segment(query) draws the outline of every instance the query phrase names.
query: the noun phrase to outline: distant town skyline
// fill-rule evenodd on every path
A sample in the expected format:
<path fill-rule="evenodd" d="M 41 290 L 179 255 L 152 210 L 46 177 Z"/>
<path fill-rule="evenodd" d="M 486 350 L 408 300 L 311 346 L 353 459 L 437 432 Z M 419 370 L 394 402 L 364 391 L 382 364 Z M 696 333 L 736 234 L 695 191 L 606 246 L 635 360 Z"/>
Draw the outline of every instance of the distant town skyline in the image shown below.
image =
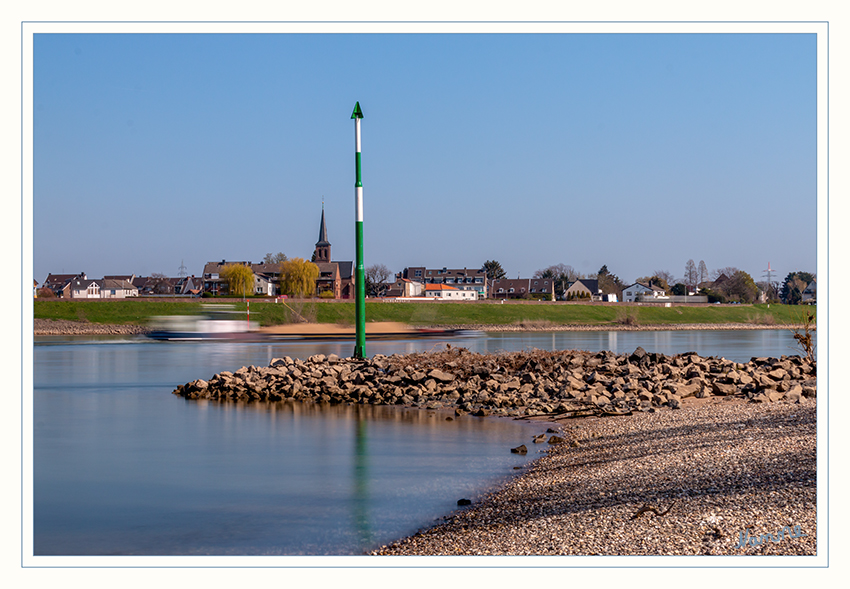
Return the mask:
<path fill-rule="evenodd" d="M 704 261 L 710 270 L 734 265 L 760 281 L 769 262 L 779 280 L 793 270 L 817 272 L 816 36 L 812 34 L 263 34 L 41 34 L 34 36 L 34 78 L 34 278 L 41 283 L 49 273 L 176 275 L 181 264 L 197 276 L 206 262 L 224 259 L 260 261 L 267 252 L 309 259 L 316 241 L 323 198 L 334 259 L 354 260 L 354 140 L 350 114 L 356 100 L 362 105 L 365 264 L 384 264 L 395 273 L 407 266 L 475 267 L 495 258 L 511 277 L 529 277 L 537 270 L 560 262 L 592 275 L 604 265 L 626 283 L 660 269 L 682 277 L 687 260 Z"/>

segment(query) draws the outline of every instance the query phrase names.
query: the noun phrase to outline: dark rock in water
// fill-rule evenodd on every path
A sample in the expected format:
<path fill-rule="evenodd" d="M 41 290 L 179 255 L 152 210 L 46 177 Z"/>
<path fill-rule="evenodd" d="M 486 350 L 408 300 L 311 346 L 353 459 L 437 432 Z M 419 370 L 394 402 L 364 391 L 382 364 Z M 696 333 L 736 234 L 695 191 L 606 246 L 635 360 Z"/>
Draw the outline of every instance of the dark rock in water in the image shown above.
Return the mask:
<path fill-rule="evenodd" d="M 472 501 L 466 498 L 462 498 L 457 501 L 457 505 L 460 506 L 466 506 L 471 505 Z"/>
<path fill-rule="evenodd" d="M 527 448 L 524 444 L 512 449 L 511 448 L 511 453 L 526 454 L 527 454 Z"/>
<path fill-rule="evenodd" d="M 447 421 L 453 421 L 453 417 L 449 416 L 448 416 L 444 419 Z"/>

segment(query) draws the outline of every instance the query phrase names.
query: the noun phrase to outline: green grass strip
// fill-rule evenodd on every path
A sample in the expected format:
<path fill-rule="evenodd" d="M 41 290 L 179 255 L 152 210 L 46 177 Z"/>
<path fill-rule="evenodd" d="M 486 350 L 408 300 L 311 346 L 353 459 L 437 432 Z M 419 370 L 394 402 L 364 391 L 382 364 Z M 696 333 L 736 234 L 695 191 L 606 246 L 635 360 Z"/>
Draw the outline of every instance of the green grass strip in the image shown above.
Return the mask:
<path fill-rule="evenodd" d="M 777 305 L 683 306 L 663 307 L 549 303 L 457 303 L 439 302 L 417 303 L 395 303 L 366 301 L 366 317 L 369 322 L 398 322 L 416 326 L 439 325 L 526 325 L 544 328 L 548 325 L 578 325 L 598 326 L 628 324 L 638 325 L 716 324 L 793 325 L 801 323 L 805 312 L 817 313 L 815 307 Z M 229 304 L 234 311 L 245 312 L 246 304 L 240 301 L 141 299 L 119 300 L 35 300 L 34 318 L 59 319 L 105 324 L 128 324 L 145 325 L 153 316 L 172 315 L 190 315 L 202 313 L 204 304 Z M 355 320 L 354 302 L 288 301 L 284 304 L 256 298 L 250 305 L 251 319 L 265 326 L 292 322 L 295 313 L 311 321 L 320 323 L 353 325 Z"/>

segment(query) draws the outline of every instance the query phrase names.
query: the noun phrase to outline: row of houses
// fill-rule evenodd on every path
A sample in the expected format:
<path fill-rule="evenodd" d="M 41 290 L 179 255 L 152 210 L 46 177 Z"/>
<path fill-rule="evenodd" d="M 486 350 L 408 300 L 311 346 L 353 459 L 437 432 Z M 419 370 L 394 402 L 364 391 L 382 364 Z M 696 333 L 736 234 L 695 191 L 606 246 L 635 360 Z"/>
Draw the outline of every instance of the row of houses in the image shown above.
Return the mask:
<path fill-rule="evenodd" d="M 141 277 L 130 275 L 105 276 L 98 280 L 89 280 L 84 273 L 49 275 L 43 286 L 51 289 L 56 296 L 67 298 L 123 298 L 146 295 L 199 296 L 205 293 L 217 296 L 228 296 L 228 283 L 222 276 L 223 267 L 233 264 L 244 265 L 251 269 L 253 276 L 252 293 L 257 296 L 276 296 L 280 294 L 280 265 L 247 261 L 229 261 L 224 260 L 206 263 L 201 277 L 167 278 L 163 276 Z M 556 300 L 555 281 L 550 278 L 489 279 L 484 269 L 455 268 L 457 269 L 416 267 L 405 267 L 384 290 L 383 297 L 467 301 L 485 299 L 508 299 L 537 298 Z M 353 261 L 333 261 L 323 206 L 317 240 L 312 259 L 319 270 L 316 285 L 316 295 L 337 299 L 354 298 L 356 278 Z M 704 296 L 669 297 L 658 285 L 636 282 L 622 289 L 621 297 L 624 302 L 654 301 L 703 302 Z M 562 298 L 618 302 L 618 293 L 603 292 L 597 279 L 578 279 L 568 284 Z M 817 287 L 813 281 L 802 295 L 804 302 L 815 301 Z M 722 275 L 711 284 L 712 288 L 727 278 Z"/>
<path fill-rule="evenodd" d="M 234 263 L 250 268 L 253 275 L 253 294 L 259 296 L 275 296 L 280 294 L 280 265 L 245 261 L 230 261 L 224 260 L 206 263 L 200 280 L 194 276 L 183 278 L 120 276 L 106 276 L 100 280 L 88 280 L 85 274 L 73 275 L 49 275 L 45 283 L 58 296 L 68 298 L 123 298 L 142 295 L 199 295 L 205 293 L 217 296 L 228 296 L 228 283 L 223 277 L 223 268 Z M 532 296 L 554 299 L 554 282 L 550 279 L 505 279 L 489 280 L 484 268 L 431 268 L 417 266 L 405 268 L 385 290 L 384 297 L 467 301 L 491 298 L 525 298 Z M 320 222 L 319 232 L 312 259 L 320 271 L 316 283 L 316 295 L 338 299 L 354 298 L 356 278 L 353 261 L 333 261 L 331 255 L 332 247 L 329 241 L 323 206 Z M 611 300 L 609 295 L 600 293 L 597 281 L 583 279 L 570 284 L 566 296 L 598 300 Z"/>
<path fill-rule="evenodd" d="M 491 292 L 491 298 L 500 299 L 516 299 L 532 297 L 555 300 L 556 296 L 554 280 L 539 278 L 516 279 L 497 279 L 492 281 Z M 559 296 L 565 300 L 586 300 L 608 302 L 618 302 L 619 298 L 617 293 L 604 292 L 597 279 L 578 279 L 568 284 L 564 294 Z M 670 301 L 671 297 L 663 289 L 656 285 L 636 282 L 622 289 L 622 301 L 627 302 L 654 301 Z M 705 297 L 673 297 L 679 302 L 707 302 Z"/>
<path fill-rule="evenodd" d="M 199 296 L 204 293 L 222 297 L 228 294 L 227 282 L 222 276 L 222 270 L 226 265 L 239 264 L 250 267 L 254 278 L 253 294 L 257 296 L 275 296 L 280 294 L 280 265 L 272 264 L 222 260 L 205 264 L 203 278 L 190 277 L 168 278 L 163 276 L 139 277 L 132 274 L 107 276 L 101 279 L 90 279 L 84 274 L 49 274 L 43 285 L 59 297 L 76 299 L 109 298 L 124 298 L 155 295 L 166 296 Z M 416 298 L 467 301 L 490 298 L 501 299 L 519 299 L 531 296 L 554 300 L 554 280 L 538 278 L 499 279 L 488 281 L 485 270 L 409 267 L 398 273 L 383 295 L 389 298 Z M 354 279 L 353 262 L 329 262 L 329 243 L 326 252 L 322 252 L 322 261 L 315 262 L 320 269 L 316 293 L 331 292 L 333 298 L 349 298 L 353 296 Z M 617 302 L 617 294 L 603 293 L 595 279 L 579 279 L 570 284 L 564 294 L 564 298 Z M 623 290 L 623 300 L 629 302 L 651 298 L 666 298 L 664 290 L 654 285 L 636 283 Z"/>
<path fill-rule="evenodd" d="M 138 277 L 134 275 L 106 276 L 102 279 L 88 279 L 85 273 L 75 274 L 49 274 L 41 288 L 50 288 L 56 297 L 67 298 L 125 298 L 143 295 L 199 296 L 205 293 L 216 296 L 229 296 L 228 282 L 221 276 L 224 266 L 235 264 L 247 266 L 251 269 L 253 276 L 252 294 L 259 296 L 275 296 L 280 294 L 280 264 L 274 264 L 222 260 L 206 263 L 201 277 L 197 278 L 193 275 L 188 277 L 170 278 L 164 276 Z M 354 263 L 350 261 L 331 261 L 331 245 L 328 239 L 324 213 L 322 209 L 318 240 L 315 246 L 313 261 L 319 268 L 319 275 L 316 282 L 316 294 L 321 295 L 328 292 L 332 298 L 352 298 L 354 294 Z M 34 288 L 37 297 L 38 284 L 34 280 Z"/>
<path fill-rule="evenodd" d="M 142 295 L 161 295 L 196 296 L 202 293 L 202 281 L 192 276 L 188 277 L 168 278 L 163 276 L 141 277 L 133 274 L 104 276 L 100 279 L 89 279 L 85 273 L 73 274 L 51 274 L 44 281 L 41 288 L 49 288 L 56 297 L 72 299 L 115 299 L 135 297 Z M 35 296 L 37 296 L 38 284 L 34 281 Z"/>

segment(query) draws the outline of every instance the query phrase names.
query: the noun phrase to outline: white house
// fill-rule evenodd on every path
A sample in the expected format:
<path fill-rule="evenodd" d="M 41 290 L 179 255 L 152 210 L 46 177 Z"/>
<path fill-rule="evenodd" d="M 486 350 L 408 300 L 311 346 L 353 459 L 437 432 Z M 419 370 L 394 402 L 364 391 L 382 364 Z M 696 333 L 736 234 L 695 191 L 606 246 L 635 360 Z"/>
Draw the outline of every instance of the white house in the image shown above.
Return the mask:
<path fill-rule="evenodd" d="M 132 283 L 125 279 L 123 280 L 103 278 L 105 279 L 97 281 L 99 288 L 99 298 L 120 298 L 137 297 L 139 294 L 138 290 Z"/>
<path fill-rule="evenodd" d="M 666 292 L 661 288 L 654 285 L 648 285 L 637 282 L 623 289 L 623 298 L 624 302 L 635 302 L 639 297 L 648 298 L 666 298 Z"/>
<path fill-rule="evenodd" d="M 423 284 L 412 280 L 401 278 L 400 283 L 403 298 L 404 297 L 418 297 L 422 296 Z"/>
<path fill-rule="evenodd" d="M 473 290 L 461 290 L 455 287 L 449 286 L 445 284 L 425 284 L 425 296 L 429 298 L 437 298 L 443 300 L 447 300 L 460 301 L 469 300 L 473 301 L 478 299 L 478 293 Z"/>
<path fill-rule="evenodd" d="M 401 274 L 401 278 L 407 279 L 424 284 L 447 284 L 455 287 L 459 290 L 471 290 L 477 292 L 477 298 L 487 298 L 488 290 L 486 271 L 482 269 L 474 270 L 466 268 L 460 269 L 449 269 L 445 267 L 441 269 L 428 269 L 424 267 L 407 267 Z"/>
<path fill-rule="evenodd" d="M 257 295 L 274 296 L 275 292 L 274 282 L 270 277 L 262 274 L 254 274 L 254 294 Z"/>
<path fill-rule="evenodd" d="M 806 288 L 802 293 L 801 301 L 806 304 L 812 304 L 816 303 L 816 298 L 817 288 L 816 281 L 813 281 L 808 284 Z"/>
<path fill-rule="evenodd" d="M 80 278 L 75 278 L 70 285 L 70 298 L 100 298 L 100 286 L 98 281 Z"/>

